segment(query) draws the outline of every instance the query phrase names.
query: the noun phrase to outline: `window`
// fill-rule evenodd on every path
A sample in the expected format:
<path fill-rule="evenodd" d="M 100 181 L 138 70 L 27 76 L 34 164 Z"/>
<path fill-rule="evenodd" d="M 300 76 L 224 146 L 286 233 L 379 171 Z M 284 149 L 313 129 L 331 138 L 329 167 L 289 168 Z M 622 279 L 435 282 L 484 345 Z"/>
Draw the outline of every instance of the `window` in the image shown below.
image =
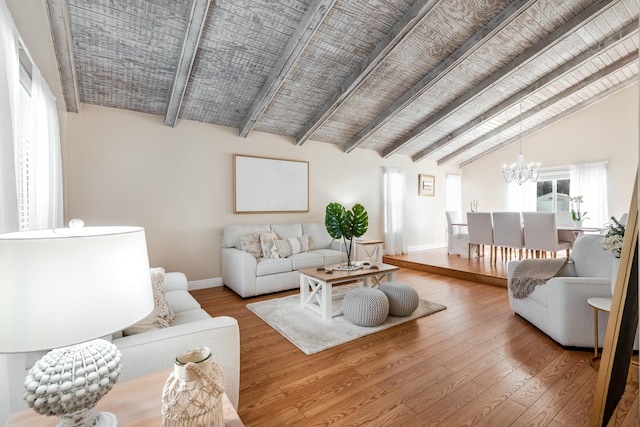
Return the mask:
<path fill-rule="evenodd" d="M 536 205 L 536 210 L 542 212 L 568 212 L 570 209 L 569 198 L 570 200 L 570 183 L 569 170 L 563 170 L 561 171 L 554 171 L 542 172 L 537 182 Z"/>

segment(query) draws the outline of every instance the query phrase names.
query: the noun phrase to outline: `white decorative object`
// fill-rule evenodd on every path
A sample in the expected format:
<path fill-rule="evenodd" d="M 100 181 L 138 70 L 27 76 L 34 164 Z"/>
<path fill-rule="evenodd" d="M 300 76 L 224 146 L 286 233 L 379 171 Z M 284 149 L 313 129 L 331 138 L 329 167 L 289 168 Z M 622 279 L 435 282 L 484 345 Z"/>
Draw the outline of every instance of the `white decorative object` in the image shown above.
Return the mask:
<path fill-rule="evenodd" d="M 225 387 L 224 376 L 221 370 L 212 358 L 209 348 L 201 347 L 186 352 L 176 358 L 174 370 L 170 375 L 165 384 L 162 395 L 162 412 L 163 418 L 162 427 L 211 427 L 224 426 L 224 420 L 222 404 L 222 395 Z"/>
<path fill-rule="evenodd" d="M 26 379 L 24 396 L 28 404 L 40 414 L 57 415 L 61 420 L 60 426 L 99 426 L 118 425 L 114 415 L 91 410 L 100 398 L 112 388 L 120 373 L 120 354 L 114 345 L 104 340 L 95 340 L 126 328 L 143 318 L 153 310 L 154 306 L 144 228 L 137 227 L 82 227 L 76 220 L 74 228 L 50 229 L 0 234 L 0 324 L 12 326 L 0 328 L 0 353 L 17 353 L 46 350 L 52 350 L 33 366 Z"/>

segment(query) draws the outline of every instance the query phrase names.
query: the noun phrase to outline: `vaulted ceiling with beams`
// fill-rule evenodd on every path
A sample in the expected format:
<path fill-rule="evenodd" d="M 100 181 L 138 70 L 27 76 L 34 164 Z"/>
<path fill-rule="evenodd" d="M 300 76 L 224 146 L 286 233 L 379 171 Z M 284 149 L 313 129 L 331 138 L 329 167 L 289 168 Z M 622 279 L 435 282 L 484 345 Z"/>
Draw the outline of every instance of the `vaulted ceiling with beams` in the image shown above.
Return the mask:
<path fill-rule="evenodd" d="M 428 158 L 440 164 L 454 162 L 462 167 L 519 140 L 519 135 L 534 132 L 637 81 L 639 0 L 421 0 L 46 0 L 67 110 L 78 113 L 81 102 L 159 115 L 167 126 L 179 126 L 180 120 L 191 120 L 237 128 L 239 135 L 250 138 L 252 130 L 289 136 L 300 146 L 309 140 L 339 145 L 346 153 L 358 148 L 378 151 L 381 156 L 404 155 L 416 161 Z"/>

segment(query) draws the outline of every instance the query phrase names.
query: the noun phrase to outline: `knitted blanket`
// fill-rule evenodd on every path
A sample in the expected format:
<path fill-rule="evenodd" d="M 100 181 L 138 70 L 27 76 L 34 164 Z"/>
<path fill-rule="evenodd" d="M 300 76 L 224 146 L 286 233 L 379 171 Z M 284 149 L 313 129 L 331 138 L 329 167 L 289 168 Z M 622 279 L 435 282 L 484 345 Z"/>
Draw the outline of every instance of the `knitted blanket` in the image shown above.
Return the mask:
<path fill-rule="evenodd" d="M 513 296 L 518 299 L 522 299 L 526 297 L 534 290 L 536 285 L 544 284 L 550 279 L 558 274 L 567 262 L 568 258 L 552 258 L 550 259 L 527 259 L 523 260 L 517 265 L 509 285 L 511 291 Z"/>

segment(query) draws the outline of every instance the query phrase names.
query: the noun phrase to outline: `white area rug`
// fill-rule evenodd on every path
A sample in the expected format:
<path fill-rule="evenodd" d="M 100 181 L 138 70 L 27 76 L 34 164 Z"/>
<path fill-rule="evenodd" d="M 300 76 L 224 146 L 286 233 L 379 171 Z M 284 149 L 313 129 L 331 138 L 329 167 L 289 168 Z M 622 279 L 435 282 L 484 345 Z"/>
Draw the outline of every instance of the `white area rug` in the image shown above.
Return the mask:
<path fill-rule="evenodd" d="M 389 316 L 383 324 L 375 327 L 363 327 L 352 324 L 341 315 L 333 317 L 332 322 L 324 322 L 319 314 L 301 307 L 299 294 L 285 297 L 247 304 L 247 308 L 271 326 L 307 355 L 314 354 L 364 336 L 369 335 L 402 323 L 446 309 L 446 306 L 421 299 L 418 309 L 411 316 L 401 317 Z"/>

